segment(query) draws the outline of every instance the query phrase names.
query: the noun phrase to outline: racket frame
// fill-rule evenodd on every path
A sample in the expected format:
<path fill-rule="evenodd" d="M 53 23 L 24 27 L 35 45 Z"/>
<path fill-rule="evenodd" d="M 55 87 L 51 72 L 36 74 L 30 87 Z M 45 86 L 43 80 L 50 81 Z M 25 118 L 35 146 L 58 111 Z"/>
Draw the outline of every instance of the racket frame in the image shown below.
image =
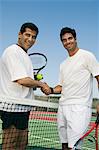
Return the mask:
<path fill-rule="evenodd" d="M 95 141 L 96 150 L 99 150 L 98 141 L 98 135 L 99 121 L 99 114 L 97 114 L 97 117 L 95 123 L 93 123 L 92 127 L 78 140 L 74 146 L 74 150 L 75 150 L 75 149 L 79 143 L 81 141 L 86 137 L 95 129 L 95 139 L 94 137 Z"/>
<path fill-rule="evenodd" d="M 47 57 L 44 54 L 41 53 L 31 53 L 29 54 L 30 58 L 32 55 L 40 55 L 40 56 L 43 56 L 45 58 L 45 65 L 42 66 L 42 67 L 39 68 L 35 68 L 33 69 L 34 70 L 34 72 L 37 71 L 36 74 L 38 74 L 47 65 Z M 37 70 L 38 70 L 38 71 Z"/>

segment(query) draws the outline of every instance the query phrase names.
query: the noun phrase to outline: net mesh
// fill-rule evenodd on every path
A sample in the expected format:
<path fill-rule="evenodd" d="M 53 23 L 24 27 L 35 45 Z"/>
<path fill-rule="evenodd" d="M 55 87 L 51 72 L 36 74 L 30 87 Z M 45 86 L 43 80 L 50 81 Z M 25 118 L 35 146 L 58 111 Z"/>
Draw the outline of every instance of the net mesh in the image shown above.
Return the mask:
<path fill-rule="evenodd" d="M 0 110 L 11 112 L 24 112 L 28 110 L 30 111 L 28 127 L 28 143 L 26 149 L 27 150 L 61 150 L 61 145 L 59 141 L 59 139 L 57 127 L 57 114 L 58 104 L 56 103 L 43 101 L 39 100 L 21 99 L 18 98 L 18 99 L 6 97 L 4 96 L 0 96 Z M 87 139 L 84 143 L 83 148 L 85 150 L 95 150 L 95 146 L 94 146 L 93 142 L 89 142 Z M 0 120 L 0 147 L 1 150 L 3 140 L 2 127 L 2 120 Z M 5 150 L 11 150 L 7 144 L 8 143 L 5 143 L 6 147 Z M 8 142 L 9 139 L 9 135 L 12 135 L 10 134 L 9 133 L 6 137 Z M 91 126 L 95 119 L 95 118 L 96 117 L 92 118 L 92 121 Z M 17 134 L 13 129 L 12 138 L 13 139 L 13 133 Z M 16 147 L 16 150 L 22 150 L 22 148 L 18 149 Z M 11 141 L 13 144 L 13 140 Z M 12 148 L 13 150 L 15 149 L 13 148 Z"/>

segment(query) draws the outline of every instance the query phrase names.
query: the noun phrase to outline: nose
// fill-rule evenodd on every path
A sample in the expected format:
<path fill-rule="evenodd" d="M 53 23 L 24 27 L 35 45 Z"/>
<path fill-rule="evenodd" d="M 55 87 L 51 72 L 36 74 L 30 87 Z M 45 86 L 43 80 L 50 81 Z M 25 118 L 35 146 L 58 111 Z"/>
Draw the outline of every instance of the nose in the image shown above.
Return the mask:
<path fill-rule="evenodd" d="M 31 35 L 28 39 L 29 44 L 33 45 L 31 44 L 35 43 L 35 41 L 32 37 Z"/>
<path fill-rule="evenodd" d="M 31 35 L 28 39 L 29 42 L 32 42 L 33 40 Z"/>
<path fill-rule="evenodd" d="M 70 42 L 70 40 L 68 38 L 66 42 L 68 45 Z"/>

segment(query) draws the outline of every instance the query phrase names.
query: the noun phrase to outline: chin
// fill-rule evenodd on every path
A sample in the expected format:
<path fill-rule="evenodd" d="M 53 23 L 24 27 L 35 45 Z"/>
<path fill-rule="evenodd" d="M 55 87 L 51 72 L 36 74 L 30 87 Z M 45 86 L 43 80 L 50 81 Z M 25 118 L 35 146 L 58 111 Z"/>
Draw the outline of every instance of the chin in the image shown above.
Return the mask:
<path fill-rule="evenodd" d="M 68 48 L 69 51 L 75 51 L 75 49 L 73 48 Z"/>
<path fill-rule="evenodd" d="M 26 47 L 24 48 L 27 52 L 30 47 Z"/>

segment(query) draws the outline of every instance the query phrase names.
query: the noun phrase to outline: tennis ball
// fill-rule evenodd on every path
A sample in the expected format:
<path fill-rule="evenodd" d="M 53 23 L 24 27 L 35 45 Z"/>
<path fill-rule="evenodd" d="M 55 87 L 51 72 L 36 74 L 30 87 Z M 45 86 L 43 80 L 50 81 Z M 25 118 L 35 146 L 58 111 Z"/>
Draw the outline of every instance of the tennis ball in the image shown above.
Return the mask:
<path fill-rule="evenodd" d="M 42 80 L 43 79 L 43 75 L 41 74 L 37 74 L 36 76 L 37 80 Z"/>

